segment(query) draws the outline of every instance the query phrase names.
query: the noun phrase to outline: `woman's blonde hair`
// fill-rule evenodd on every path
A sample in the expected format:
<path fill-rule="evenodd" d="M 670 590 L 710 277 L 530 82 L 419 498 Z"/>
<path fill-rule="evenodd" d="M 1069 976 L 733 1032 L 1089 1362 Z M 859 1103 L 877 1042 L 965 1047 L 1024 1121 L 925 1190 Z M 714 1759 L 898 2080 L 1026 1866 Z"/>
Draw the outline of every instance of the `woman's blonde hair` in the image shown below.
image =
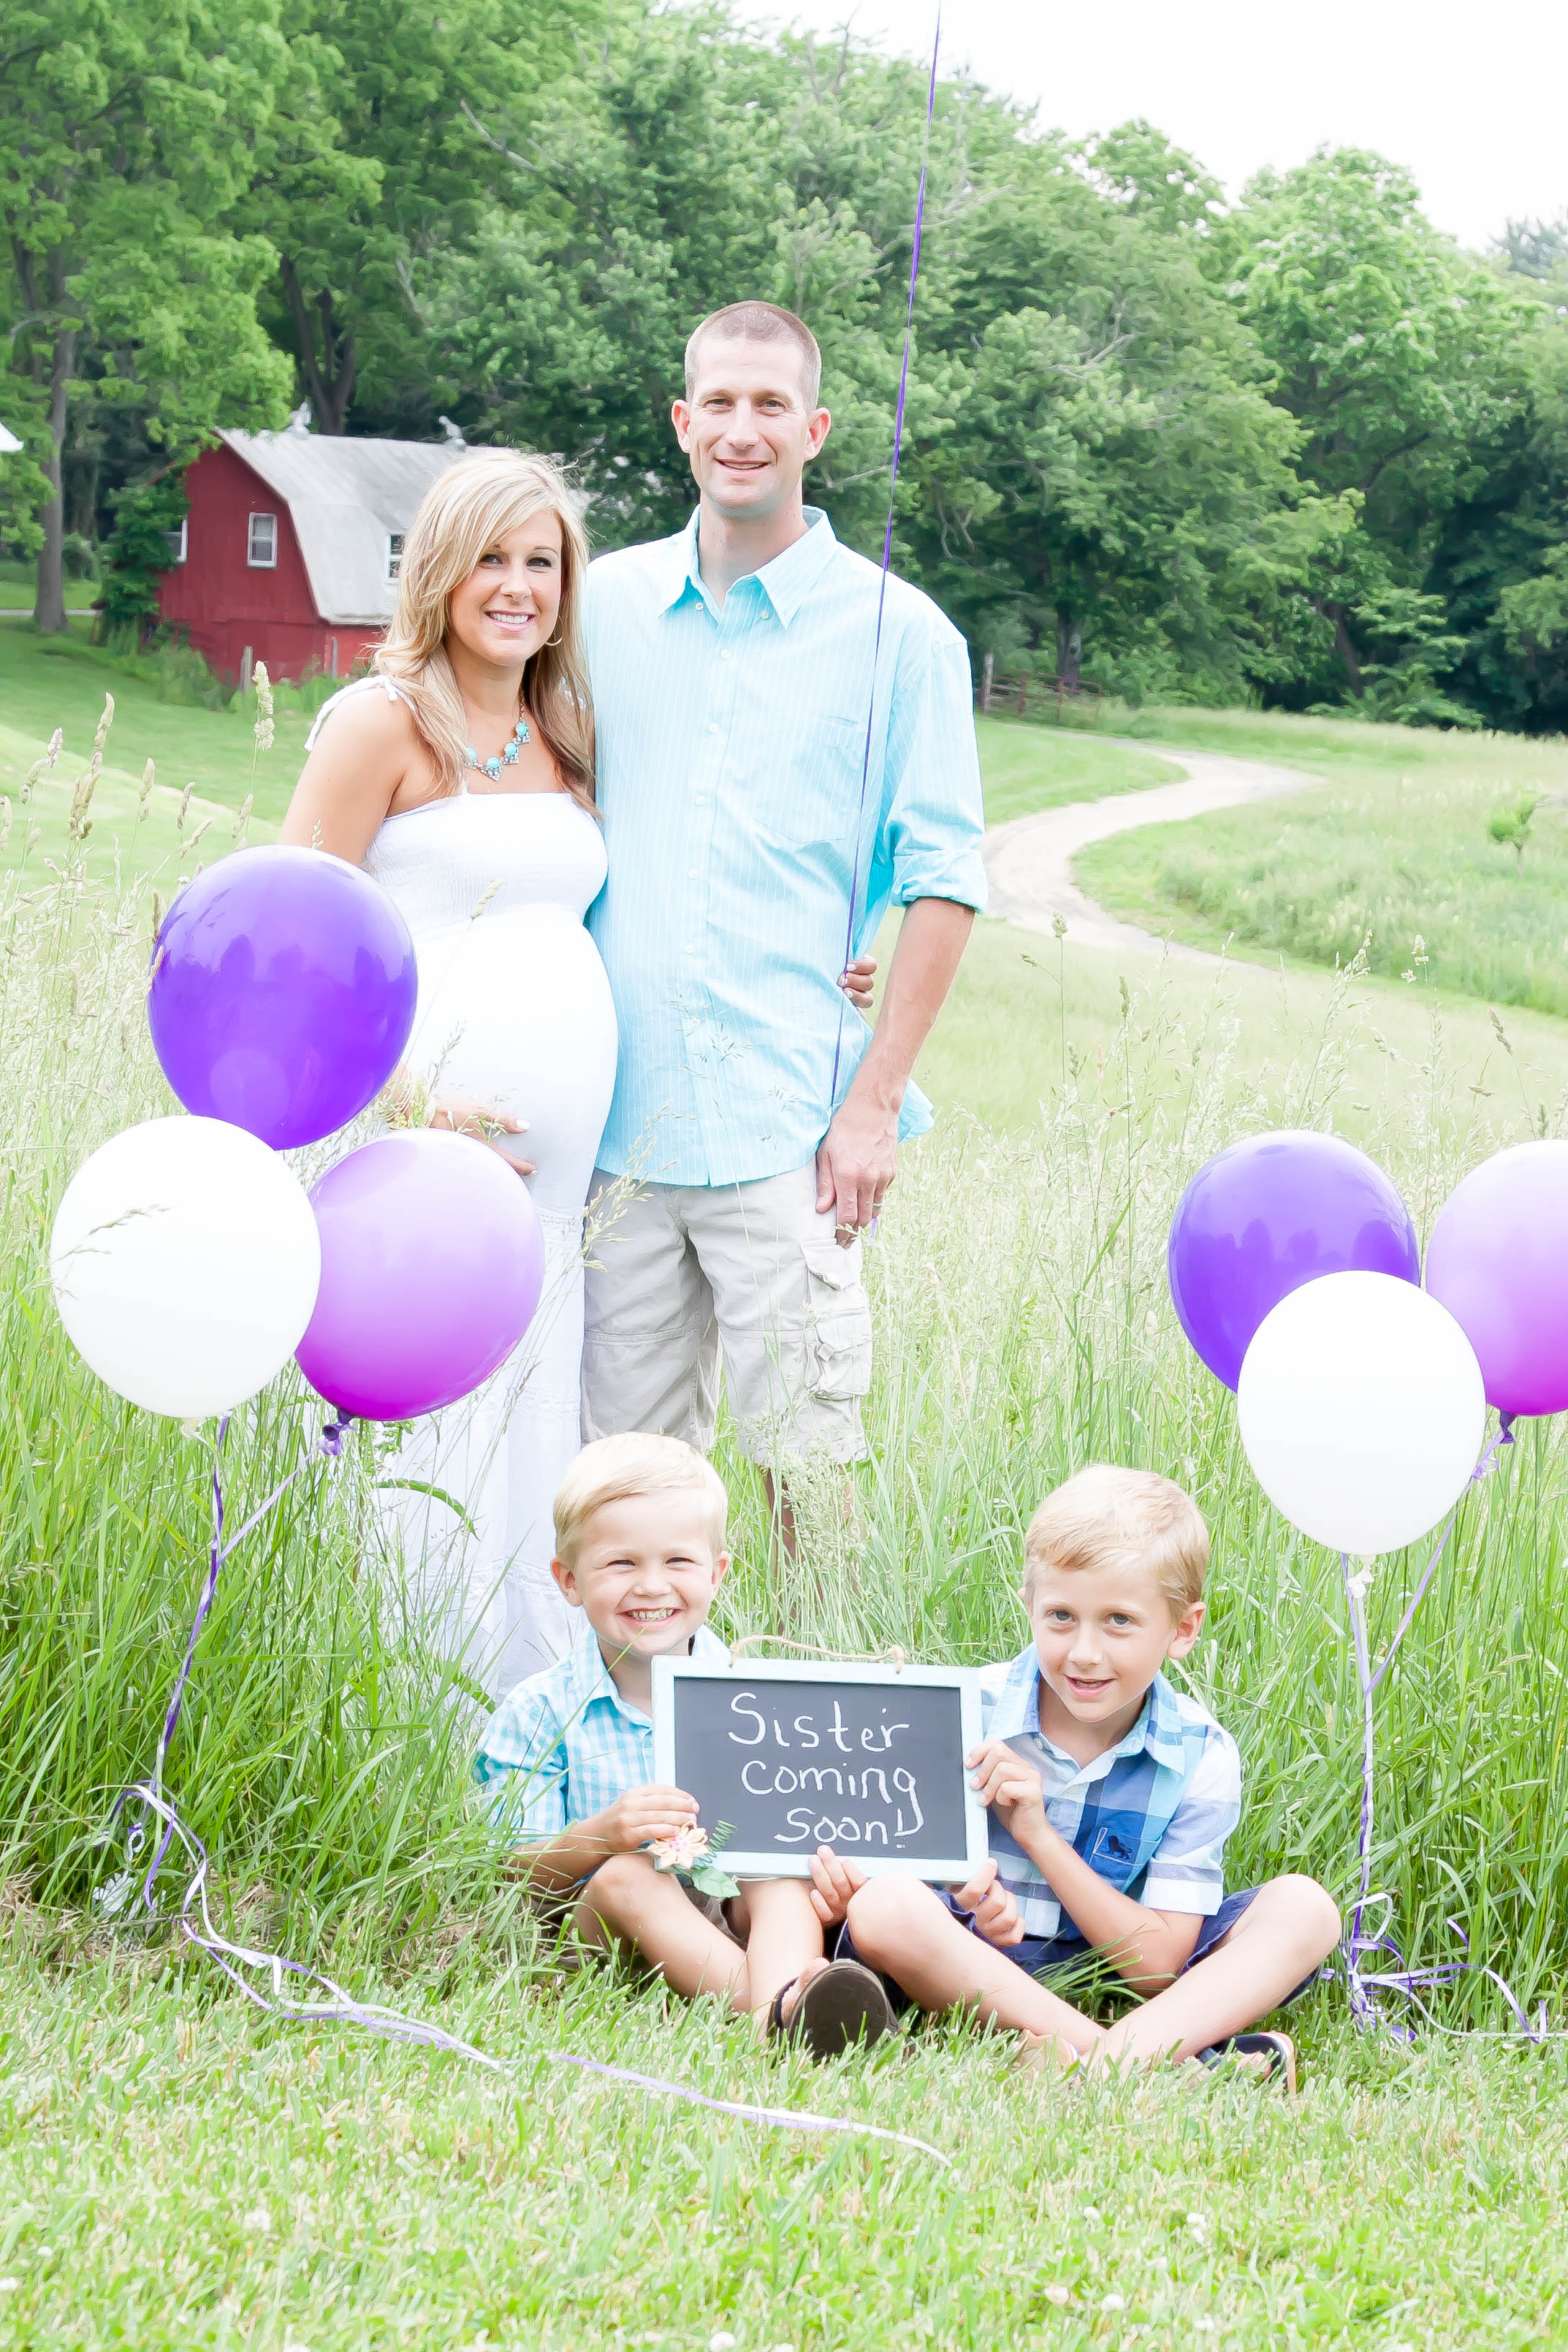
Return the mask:
<path fill-rule="evenodd" d="M 593 719 L 579 605 L 589 551 L 575 498 L 561 468 L 545 457 L 500 448 L 475 451 L 448 467 L 426 494 L 405 541 L 394 618 L 373 662 L 377 673 L 396 682 L 409 700 L 417 728 L 434 753 L 441 792 L 455 793 L 462 780 L 469 727 L 446 647 L 452 593 L 470 577 L 484 554 L 506 535 L 541 512 L 552 512 L 560 522 L 563 552 L 562 595 L 554 634 L 529 660 L 522 685 L 525 710 L 552 753 L 567 792 L 592 814 L 595 783 Z"/>

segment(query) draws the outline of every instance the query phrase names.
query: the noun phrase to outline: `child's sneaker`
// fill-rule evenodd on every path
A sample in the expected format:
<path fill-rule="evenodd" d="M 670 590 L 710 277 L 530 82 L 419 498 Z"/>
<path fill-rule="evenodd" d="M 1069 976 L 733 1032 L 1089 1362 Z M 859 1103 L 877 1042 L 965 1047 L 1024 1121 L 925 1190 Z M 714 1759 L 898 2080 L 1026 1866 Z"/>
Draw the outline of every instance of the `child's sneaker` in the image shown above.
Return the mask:
<path fill-rule="evenodd" d="M 1255 2074 L 1264 2083 L 1280 2082 L 1289 2096 L 1298 2092 L 1296 2053 L 1290 2037 L 1280 2032 L 1249 2032 L 1232 2036 L 1197 2053 L 1198 2062 L 1204 2066 Z"/>

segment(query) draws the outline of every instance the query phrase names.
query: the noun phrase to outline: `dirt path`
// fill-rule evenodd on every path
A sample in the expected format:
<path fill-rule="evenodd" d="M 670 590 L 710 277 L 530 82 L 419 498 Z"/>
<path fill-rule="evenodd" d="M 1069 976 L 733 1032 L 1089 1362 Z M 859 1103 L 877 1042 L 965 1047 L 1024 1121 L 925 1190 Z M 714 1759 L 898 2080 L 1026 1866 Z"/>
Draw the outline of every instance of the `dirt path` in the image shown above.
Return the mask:
<path fill-rule="evenodd" d="M 1117 919 L 1077 887 L 1071 870 L 1074 856 L 1091 844 L 1149 824 L 1171 823 L 1304 789 L 1317 780 L 1307 773 L 1229 756 L 1170 749 L 1161 744 L 1138 742 L 1128 747 L 1156 754 L 1185 772 L 1184 781 L 1089 803 L 1078 803 L 1011 820 L 986 832 L 983 850 L 990 886 L 990 915 L 1047 934 L 1057 916 L 1065 919 L 1068 942 L 1146 955 L 1166 952 L 1184 961 L 1215 962 L 1217 958 Z"/>

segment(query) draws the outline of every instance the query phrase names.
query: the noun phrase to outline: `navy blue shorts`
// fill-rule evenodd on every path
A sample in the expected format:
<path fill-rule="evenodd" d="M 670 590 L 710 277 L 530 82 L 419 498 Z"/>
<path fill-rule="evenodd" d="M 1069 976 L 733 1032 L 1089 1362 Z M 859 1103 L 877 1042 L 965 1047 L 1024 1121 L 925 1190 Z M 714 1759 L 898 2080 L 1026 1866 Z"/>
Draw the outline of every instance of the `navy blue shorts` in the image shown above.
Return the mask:
<path fill-rule="evenodd" d="M 1038 1976 L 1089 1957 L 1091 1948 L 1081 1936 L 1074 1933 L 1053 1937 L 1026 1937 L 1014 1945 L 991 1947 L 1031 1976 Z M 1210 1954 L 1245 1914 L 1260 1890 L 1247 1887 L 1225 1896 L 1217 1911 L 1202 1919 L 1195 1947 L 1178 1974 L 1184 1973 Z M 847 1921 L 840 1927 L 832 1957 L 870 1965 L 855 1948 Z M 948 1889 L 932 1888 L 955 1918 L 978 1937 L 973 1914 L 960 1906 Z M 907 2009 L 914 2005 L 894 1979 L 884 1975 L 882 1980 L 895 2007 Z M 1317 1969 L 1278 2005 L 1285 2008 L 1301 1998 L 1317 1979 Z"/>

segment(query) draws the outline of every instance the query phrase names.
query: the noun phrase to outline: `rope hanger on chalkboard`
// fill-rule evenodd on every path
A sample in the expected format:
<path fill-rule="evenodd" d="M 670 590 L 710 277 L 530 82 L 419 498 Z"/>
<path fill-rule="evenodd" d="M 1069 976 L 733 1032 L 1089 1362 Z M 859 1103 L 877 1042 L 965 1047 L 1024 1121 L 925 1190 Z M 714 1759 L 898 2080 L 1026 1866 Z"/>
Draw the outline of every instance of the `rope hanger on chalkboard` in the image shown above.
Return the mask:
<path fill-rule="evenodd" d="M 909 1663 L 908 1654 L 901 1647 L 893 1646 L 876 1653 L 846 1653 L 796 1641 L 789 1637 L 763 1633 L 748 1636 L 729 1645 L 729 1656 L 731 1665 L 747 1652 L 761 1643 L 771 1643 L 836 1663 L 890 1664 L 900 1673 Z"/>

